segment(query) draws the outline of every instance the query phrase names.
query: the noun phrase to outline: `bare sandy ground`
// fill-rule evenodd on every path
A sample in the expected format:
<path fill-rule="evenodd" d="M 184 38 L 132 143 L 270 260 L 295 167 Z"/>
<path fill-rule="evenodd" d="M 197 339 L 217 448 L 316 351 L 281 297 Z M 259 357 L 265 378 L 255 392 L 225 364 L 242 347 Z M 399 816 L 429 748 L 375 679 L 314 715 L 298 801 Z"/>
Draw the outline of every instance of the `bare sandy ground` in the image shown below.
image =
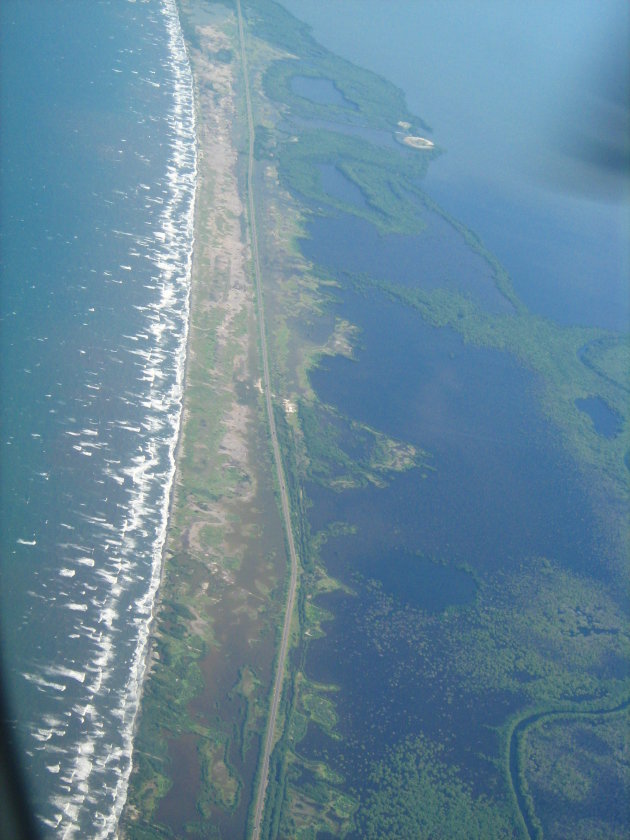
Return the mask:
<path fill-rule="evenodd" d="M 247 275 L 248 248 L 243 238 L 241 223 L 244 208 L 239 194 L 236 171 L 237 155 L 233 139 L 234 107 L 234 70 L 232 64 L 211 60 L 208 56 L 231 48 L 230 39 L 220 30 L 208 24 L 198 29 L 203 52 L 196 50 L 191 54 L 197 84 L 199 160 L 199 190 L 196 214 L 191 317 L 187 385 L 199 385 L 202 381 L 221 396 L 222 415 L 220 421 L 223 432 L 217 452 L 208 450 L 211 444 L 197 437 L 191 445 L 185 424 L 190 416 L 190 405 L 185 396 L 182 455 L 193 444 L 196 457 L 218 459 L 223 468 L 230 467 L 251 479 L 241 487 L 240 497 L 242 502 L 248 501 L 256 491 L 248 448 L 248 428 L 253 419 L 251 409 L 237 400 L 235 384 L 249 378 L 248 362 L 252 338 L 247 325 L 253 314 L 253 301 L 251 283 Z M 198 535 L 205 524 L 226 525 L 227 517 L 224 501 L 220 500 L 199 514 L 188 530 L 189 546 L 194 551 L 203 551 Z M 214 364 L 199 357 L 208 350 L 200 333 L 212 333 Z M 177 488 L 174 501 L 177 505 Z"/>

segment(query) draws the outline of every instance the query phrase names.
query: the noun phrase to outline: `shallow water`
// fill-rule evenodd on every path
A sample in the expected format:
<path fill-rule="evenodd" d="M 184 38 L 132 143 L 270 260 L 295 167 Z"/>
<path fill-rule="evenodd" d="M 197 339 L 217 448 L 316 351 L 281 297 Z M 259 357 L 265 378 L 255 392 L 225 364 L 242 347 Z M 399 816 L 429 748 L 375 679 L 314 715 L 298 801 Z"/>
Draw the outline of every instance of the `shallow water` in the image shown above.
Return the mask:
<path fill-rule="evenodd" d="M 294 93 L 317 104 L 332 105 L 344 107 L 357 108 L 354 104 L 347 100 L 330 79 L 316 77 L 295 75 L 291 79 L 291 88 Z"/>
<path fill-rule="evenodd" d="M 469 295 L 491 313 L 506 309 L 481 255 L 472 252 L 452 227 L 422 210 L 429 222 L 424 237 L 381 237 L 364 221 L 343 216 L 312 218 L 301 246 L 307 258 L 338 278 L 334 315 L 360 327 L 353 359 L 324 357 L 309 379 L 318 397 L 346 417 L 428 451 L 428 466 L 387 477 L 388 486 L 336 491 L 314 481 L 307 486 L 310 529 L 327 534 L 320 553 L 323 567 L 355 593 L 337 592 L 317 598 L 332 617 L 322 625 L 326 635 L 309 643 L 304 664 L 308 678 L 340 687 L 334 695 L 342 741 L 334 741 L 312 723 L 297 750 L 308 758 L 322 759 L 345 773 L 348 787 L 359 795 L 372 761 L 405 736 L 421 732 L 441 744 L 475 790 L 503 797 L 496 766 L 482 757 L 501 755 L 495 727 L 525 702 L 517 687 L 509 694 L 463 684 L 444 662 L 451 655 L 466 657 L 465 638 L 451 649 L 436 628 L 445 610 L 456 624 L 487 581 L 498 581 L 542 556 L 579 575 L 608 581 L 617 562 L 583 476 L 564 450 L 559 434 L 540 411 L 539 380 L 506 354 L 466 345 L 455 332 L 428 327 L 418 316 L 373 291 L 357 275 L 418 288 L 444 287 Z M 528 6 L 402 1 L 395 6 L 378 0 L 310 3 L 306 0 L 285 0 L 284 6 L 313 26 L 313 36 L 337 53 L 403 87 L 411 110 L 433 127 L 427 134 L 443 154 L 432 162 L 422 187 L 450 216 L 467 226 L 504 265 L 521 300 L 530 310 L 564 325 L 581 324 L 626 331 L 630 323 L 628 204 L 604 171 L 591 170 L 568 148 L 572 122 L 594 91 L 579 69 L 595 70 L 594 49 L 599 45 L 605 57 L 615 52 L 609 25 L 621 14 L 617 34 L 627 30 L 627 9 L 616 1 L 579 6 L 537 3 Z M 323 183 L 332 196 L 358 208 L 363 205 L 336 171 L 323 171 Z"/>
<path fill-rule="evenodd" d="M 361 327 L 357 361 L 339 357 L 325 358 L 310 378 L 319 397 L 348 416 L 402 441 L 410 442 L 430 453 L 429 464 L 436 470 L 421 480 L 417 469 L 396 476 L 387 492 L 372 488 L 340 494 L 313 489 L 314 506 L 311 519 L 317 529 L 331 516 L 360 523 L 359 534 L 348 542 L 357 545 L 358 555 L 379 542 L 379 534 L 412 551 L 418 550 L 430 556 L 497 569 L 521 557 L 547 554 L 573 567 L 589 569 L 598 531 L 577 471 L 572 468 L 549 424 L 541 416 L 536 398 L 536 380 L 504 353 L 469 346 L 455 333 L 426 326 L 416 314 L 382 298 L 368 298 L 347 290 L 336 313 Z"/>
<path fill-rule="evenodd" d="M 331 164 L 323 164 L 318 167 L 321 178 L 323 191 L 333 198 L 355 206 L 361 209 L 367 207 L 367 202 L 361 191 L 354 183 L 344 176 L 342 172 L 335 166 Z"/>
<path fill-rule="evenodd" d="M 576 400 L 576 406 L 590 417 L 597 433 L 603 437 L 612 438 L 616 437 L 622 430 L 622 420 L 618 414 L 612 410 L 602 398 L 598 397 L 589 397 L 584 399 Z"/>
<path fill-rule="evenodd" d="M 305 254 L 330 270 L 336 272 L 365 273 L 376 279 L 413 288 L 428 289 L 445 288 L 470 297 L 491 313 L 510 312 L 511 306 L 497 289 L 488 263 L 468 247 L 459 233 L 437 213 L 418 207 L 418 214 L 425 224 L 425 230 L 419 236 L 408 236 L 397 234 L 375 236 L 371 223 L 348 215 L 340 218 L 321 217 L 314 219 L 309 226 L 308 232 L 311 238 L 304 241 L 302 247 Z M 328 173 L 323 183 L 332 195 L 360 207 L 356 194 L 362 195 L 352 182 L 340 174 L 332 177 Z"/>
<path fill-rule="evenodd" d="M 382 0 L 320 0 L 283 0 L 284 7 L 313 27 L 313 36 L 334 52 L 389 79 L 404 90 L 410 109 L 433 127 L 430 137 L 444 153 L 432 164 L 425 183 L 428 193 L 459 221 L 469 226 L 504 264 L 524 302 L 536 312 L 565 324 L 581 323 L 617 330 L 630 329 L 630 298 L 627 279 L 630 271 L 630 208 L 627 175 L 621 179 L 602 165 L 598 168 L 581 161 L 573 141 L 586 127 L 606 124 L 602 106 L 628 78 L 627 44 L 629 25 L 627 5 L 621 0 L 576 5 L 569 0 L 556 3 L 503 4 L 488 0 L 471 5 L 464 0 L 444 4 L 438 0 L 398 0 L 395 8 Z"/>
<path fill-rule="evenodd" d="M 541 415 L 537 398 L 537 379 L 505 354 L 468 345 L 453 331 L 428 327 L 417 314 L 375 293 L 358 293 L 342 281 L 334 314 L 360 326 L 355 358 L 325 357 L 309 377 L 318 397 L 344 415 L 428 452 L 425 467 L 391 475 L 385 488 L 366 487 L 339 493 L 314 483 L 306 488 L 310 500 L 309 521 L 315 534 L 337 521 L 354 526 L 354 534 L 328 537 L 320 553 L 327 572 L 347 585 L 355 595 L 336 593 L 317 600 L 334 617 L 323 625 L 327 636 L 309 643 L 304 667 L 309 679 L 341 687 L 335 698 L 343 742 L 335 742 L 312 726 L 298 750 L 308 758 L 327 758 L 346 775 L 352 788 L 361 789 L 372 761 L 401 738 L 421 732 L 440 741 L 448 738 L 452 755 L 481 791 L 496 771 L 477 755 L 490 755 L 498 749 L 493 727 L 518 706 L 518 695 L 487 692 L 481 705 L 450 682 L 439 662 L 449 653 L 441 650 L 426 617 L 473 604 L 476 592 L 474 574 L 495 576 L 517 569 L 532 557 L 546 556 L 574 571 L 593 574 L 593 556 L 602 562 L 597 573 L 606 578 L 606 548 L 586 490 L 548 422 Z M 321 252 L 325 266 L 342 265 L 348 254 L 332 258 L 329 228 L 317 222 L 311 225 L 306 254 L 313 260 Z M 342 226 L 338 242 L 352 242 Z M 455 704 L 443 700 L 458 691 Z"/>

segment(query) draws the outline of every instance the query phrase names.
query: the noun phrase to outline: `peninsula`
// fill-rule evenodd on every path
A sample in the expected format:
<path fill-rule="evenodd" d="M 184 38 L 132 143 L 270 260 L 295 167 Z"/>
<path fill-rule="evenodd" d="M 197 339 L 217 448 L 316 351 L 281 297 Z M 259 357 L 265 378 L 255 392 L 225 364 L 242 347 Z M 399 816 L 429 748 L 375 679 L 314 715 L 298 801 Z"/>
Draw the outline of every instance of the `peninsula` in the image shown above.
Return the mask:
<path fill-rule="evenodd" d="M 199 165 L 189 342 L 182 431 L 162 577 L 121 838 L 173 838 L 453 837 L 554 837 L 560 815 L 594 836 L 623 837 L 623 815 L 606 805 L 629 780 L 619 740 L 628 716 L 630 630 L 621 591 L 628 572 L 628 405 L 622 372 L 630 354 L 626 338 L 598 329 L 562 327 L 528 311 L 504 268 L 478 237 L 424 194 L 423 177 L 440 150 L 393 84 L 324 50 L 303 25 L 272 0 L 178 1 L 195 83 Z M 598 399 L 620 418 L 616 434 L 602 437 L 581 407 Z"/>

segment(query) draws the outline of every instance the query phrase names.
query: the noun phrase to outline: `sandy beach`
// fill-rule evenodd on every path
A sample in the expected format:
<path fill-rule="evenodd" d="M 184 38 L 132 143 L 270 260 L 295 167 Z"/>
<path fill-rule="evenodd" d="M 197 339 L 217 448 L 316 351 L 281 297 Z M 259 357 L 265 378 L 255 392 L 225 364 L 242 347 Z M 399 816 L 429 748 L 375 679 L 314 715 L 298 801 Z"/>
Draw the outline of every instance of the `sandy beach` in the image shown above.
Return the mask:
<path fill-rule="evenodd" d="M 229 30 L 236 18 L 222 9 L 209 14 L 193 3 L 182 3 L 182 17 L 195 26 L 195 43 L 188 46 L 195 84 L 198 146 L 198 179 L 189 336 L 182 425 L 161 584 L 155 619 L 127 808 L 122 821 L 141 825 L 166 824 L 176 833 L 200 816 L 235 836 L 243 835 L 259 753 L 259 734 L 265 719 L 275 647 L 271 627 L 278 618 L 273 595 L 285 569 L 282 530 L 273 494 L 261 392 L 254 286 L 249 270 L 251 250 L 245 234 L 244 208 L 239 187 L 238 137 L 242 129 L 236 104 L 238 63 L 220 58 L 232 55 L 234 44 Z M 242 716 L 246 745 L 232 748 L 233 721 Z M 167 761 L 156 770 L 146 753 L 162 755 Z"/>

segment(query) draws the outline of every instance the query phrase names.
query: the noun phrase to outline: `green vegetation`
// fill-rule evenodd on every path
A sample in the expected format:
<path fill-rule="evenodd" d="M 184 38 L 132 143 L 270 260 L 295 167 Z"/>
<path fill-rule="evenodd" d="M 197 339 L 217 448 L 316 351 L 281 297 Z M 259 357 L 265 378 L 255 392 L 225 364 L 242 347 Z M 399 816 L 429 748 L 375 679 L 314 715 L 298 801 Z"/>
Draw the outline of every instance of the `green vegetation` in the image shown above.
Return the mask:
<path fill-rule="evenodd" d="M 338 120 L 394 130 L 401 119 L 427 131 L 427 126 L 408 111 L 402 91 L 390 82 L 331 53 L 313 39 L 308 26 L 302 23 L 272 0 L 253 0 L 246 4 L 244 9 L 248 24 L 257 37 L 285 53 L 267 69 L 263 77 L 264 92 L 270 100 L 278 103 L 283 111 L 288 108 L 293 116 L 311 119 Z M 319 105 L 294 94 L 290 80 L 295 76 L 330 79 L 347 102 L 347 106 Z"/>
<path fill-rule="evenodd" d="M 422 194 L 417 183 L 423 176 L 434 153 L 393 153 L 391 148 L 376 146 L 360 138 L 331 131 L 303 131 L 297 138 L 290 138 L 281 145 L 278 155 L 281 183 L 311 202 L 320 212 L 337 210 L 363 218 L 372 223 L 383 233 L 416 234 L 424 229 L 420 202 Z M 322 188 L 320 167 L 325 164 L 334 164 L 346 178 L 360 190 L 366 201 L 366 207 L 336 199 Z"/>
<path fill-rule="evenodd" d="M 608 336 L 598 340 L 594 340 L 583 348 L 580 355 L 583 363 L 598 373 L 601 377 L 630 394 L 630 387 L 627 382 L 627 374 L 630 369 L 630 339 L 626 336 Z"/>
<path fill-rule="evenodd" d="M 630 413 L 622 364 L 619 360 L 625 347 L 614 337 L 594 328 L 561 327 L 545 319 L 522 310 L 508 315 L 490 315 L 469 298 L 443 289 L 431 291 L 373 282 L 372 285 L 379 288 L 391 297 L 417 309 L 425 320 L 437 327 L 450 327 L 458 331 L 467 342 L 513 354 L 520 363 L 539 374 L 543 383 L 541 396 L 544 409 L 563 432 L 567 443 L 577 458 L 604 472 L 615 484 L 617 492 L 628 495 L 628 480 L 624 459 L 630 443 Z M 576 407 L 575 400 L 588 396 L 599 396 L 623 419 L 624 431 L 617 437 L 610 439 L 597 434 L 590 420 Z M 596 356 L 595 346 L 608 348 L 599 362 L 592 361 Z M 587 365 L 581 352 L 584 347 L 590 348 Z M 363 278 L 357 278 L 359 285 L 372 282 Z M 600 370 L 607 363 L 609 372 L 601 375 Z"/>
<path fill-rule="evenodd" d="M 232 811 L 237 804 L 241 783 L 230 768 L 229 755 L 229 739 L 223 743 L 205 739 L 200 741 L 198 748 L 201 768 L 202 785 L 198 805 L 199 810 L 203 818 L 210 819 L 216 806 Z"/>
<path fill-rule="evenodd" d="M 281 796 L 279 784 L 276 790 L 276 798 L 273 808 L 268 808 L 267 836 L 291 837 L 314 840 L 319 830 L 343 836 L 351 825 L 351 819 L 356 807 L 356 801 L 340 789 L 345 780 L 324 761 L 312 761 L 301 757 L 295 748 L 307 733 L 308 724 L 318 726 L 333 739 L 339 739 L 336 729 L 337 719 L 334 703 L 335 686 L 315 685 L 298 672 L 293 688 L 293 708 L 285 732 L 283 748 L 284 762 L 283 766 Z M 280 751 L 276 751 L 276 760 L 279 760 Z"/>
<path fill-rule="evenodd" d="M 306 689 L 302 688 L 300 700 L 305 714 L 305 717 L 313 723 L 318 725 L 332 737 L 339 737 L 335 732 L 335 727 L 337 723 L 337 717 L 333 703 L 319 692 L 314 691 L 310 692 Z"/>
<path fill-rule="evenodd" d="M 568 823 L 572 828 L 572 836 L 586 840 L 594 837 L 599 840 L 621 838 L 627 835 L 628 806 L 623 795 L 630 785 L 630 721 L 627 708 L 617 713 L 568 717 L 560 715 L 540 719 L 528 729 L 523 739 L 522 758 L 525 780 L 532 801 L 536 806 L 535 819 L 540 836 L 558 836 Z M 611 798 L 610 791 L 619 790 L 619 798 Z M 608 820 L 601 819 L 601 813 L 608 813 Z"/>
<path fill-rule="evenodd" d="M 311 120 L 316 119 L 369 126 L 395 132 L 399 120 L 412 119 L 426 131 L 425 126 L 407 112 L 402 92 L 382 78 L 328 53 L 323 53 L 306 61 L 297 62 L 293 59 L 275 62 L 264 76 L 264 89 L 269 98 L 289 107 L 293 116 Z M 318 103 L 295 94 L 291 81 L 296 77 L 330 80 L 342 99 L 342 103 Z"/>
<path fill-rule="evenodd" d="M 444 634 L 448 656 L 447 671 L 469 692 L 481 695 L 488 691 L 510 691 L 516 695 L 524 693 L 535 709 L 550 708 L 575 703 L 582 709 L 599 708 L 602 704 L 623 696 L 628 687 L 623 677 L 616 676 L 619 666 L 630 655 L 630 631 L 613 594 L 602 584 L 562 569 L 545 558 L 532 558 L 519 570 L 508 575 L 496 575 L 482 586 L 476 608 L 445 616 L 437 633 Z"/>
<path fill-rule="evenodd" d="M 462 840 L 494 838 L 514 838 L 514 832 L 509 811 L 499 803 L 483 795 L 475 796 L 470 786 L 462 781 L 457 768 L 443 758 L 443 746 L 431 744 L 424 736 L 407 740 L 390 751 L 382 761 L 375 763 L 370 775 L 370 787 L 357 812 L 356 825 L 360 836 L 369 840 L 378 840 L 385 837 L 399 838 L 408 837 Z"/>
<path fill-rule="evenodd" d="M 339 492 L 344 490 L 368 485 L 385 486 L 389 474 L 421 466 L 426 470 L 427 453 L 418 451 L 413 445 L 397 442 L 363 424 L 346 419 L 333 409 L 320 403 L 300 401 L 298 416 L 308 464 L 307 468 L 310 478 Z"/>
<path fill-rule="evenodd" d="M 277 621 L 275 609 L 281 595 L 284 570 L 283 539 L 273 495 L 271 466 L 255 382 L 259 377 L 252 289 L 243 285 L 244 254 L 240 255 L 237 179 L 232 166 L 218 167 L 212 158 L 200 160 L 200 186 L 196 210 L 196 244 L 183 423 L 159 600 L 153 629 L 151 667 L 144 684 L 127 804 L 120 826 L 121 836 L 132 838 L 195 836 L 244 835 L 261 733 L 264 728 Z M 204 9 L 193 0 L 182 0 L 182 16 L 197 80 L 212 66 L 220 67 L 221 86 L 197 85 L 198 109 L 204 132 L 217 134 L 217 120 L 231 112 L 230 72 L 234 62 L 229 32 L 233 21 L 222 3 Z"/>
<path fill-rule="evenodd" d="M 258 67 L 265 95 L 256 154 L 261 168 L 272 166 L 275 180 L 266 180 L 259 213 L 267 219 L 267 234 L 274 243 L 269 318 L 275 335 L 274 382 L 291 407 L 283 417 L 285 467 L 291 476 L 294 515 L 304 539 L 301 552 L 305 572 L 299 617 L 301 634 L 291 668 L 296 679 L 285 699 L 285 729 L 275 752 L 264 837 L 315 837 L 319 830 L 341 837 L 353 828 L 360 836 L 513 837 L 526 831 L 517 801 L 511 794 L 510 741 L 520 721 L 571 707 L 583 714 L 621 699 L 629 687 L 619 675 L 629 655 L 627 619 L 615 593 L 602 584 L 562 569 L 554 559 L 530 558 L 515 569 L 487 576 L 471 568 L 479 587 L 474 603 L 433 615 L 404 606 L 377 589 L 362 621 L 367 646 L 378 656 L 405 657 L 396 661 L 394 690 L 405 681 L 429 688 L 441 703 L 432 710 L 445 739 L 455 712 L 468 713 L 481 733 L 473 755 L 460 743 L 458 753 L 421 735 L 394 743 L 386 756 L 371 756 L 370 782 L 365 789 L 351 789 L 355 781 L 345 778 L 332 754 L 314 761 L 300 751 L 300 743 L 314 728 L 336 745 L 343 736 L 334 686 L 320 686 L 305 679 L 304 663 L 309 641 L 323 638 L 331 612 L 314 598 L 325 575 L 319 555 L 329 538 L 354 532 L 352 522 L 336 522 L 320 533 L 310 535 L 309 504 L 304 488 L 311 481 L 337 495 L 368 486 L 386 490 L 393 471 L 420 467 L 419 475 L 431 477 L 429 456 L 403 441 L 395 441 L 319 402 L 310 387 L 308 373 L 325 353 L 341 353 L 355 359 L 356 328 L 345 322 L 340 340 L 331 310 L 336 287 L 350 283 L 376 300 L 382 295 L 413 311 L 434 327 L 454 329 L 469 343 L 507 353 L 537 375 L 537 398 L 581 470 L 621 501 L 627 497 L 628 403 L 624 378 L 628 347 L 602 330 L 563 328 L 530 313 L 518 298 L 506 271 L 474 233 L 444 212 L 422 192 L 420 183 L 432 156 L 374 144 L 361 136 L 358 126 L 394 132 L 400 118 L 419 125 L 396 96 L 385 106 L 381 83 L 346 67 L 313 43 L 308 30 L 268 3 L 250 3 L 250 24 L 256 33 L 287 52 Z M 413 289 L 367 277 L 320 278 L 296 249 L 296 237 L 305 235 L 303 221 L 310 213 L 352 215 L 371 223 L 380 234 L 421 235 L 428 215 L 438 213 L 487 264 L 496 288 L 506 302 L 504 314 L 491 314 L 471 297 L 442 288 L 423 290 L 421 271 Z M 624 432 L 612 440 L 601 437 L 574 400 L 599 395 L 625 422 Z M 291 81 L 296 75 L 331 81 L 345 101 L 315 104 L 297 95 Z M 332 164 L 361 192 L 365 202 L 343 201 L 323 189 L 322 170 Z M 627 545 L 627 529 L 604 502 L 612 537 Z M 525 799 L 528 760 L 520 745 L 515 781 Z M 548 785 L 562 797 L 562 786 L 542 771 Z M 470 769 L 478 761 L 485 767 L 480 777 Z M 309 127 L 309 119 L 326 124 L 326 129 Z"/>
<path fill-rule="evenodd" d="M 337 837 L 479 837 L 560 836 L 568 824 L 574 837 L 622 837 L 623 819 L 601 805 L 607 790 L 628 788 L 628 762 L 623 713 L 602 715 L 629 697 L 630 634 L 623 597 L 630 442 L 627 371 L 630 360 L 629 341 L 601 330 L 565 328 L 530 313 L 518 298 L 506 271 L 473 232 L 450 217 L 423 193 L 420 182 L 434 154 L 364 139 L 391 141 L 401 119 L 420 129 L 423 123 L 408 112 L 401 92 L 387 82 L 332 55 L 314 41 L 308 29 L 271 0 L 246 0 L 245 6 L 255 115 L 256 195 L 276 423 L 301 570 L 292 637 L 269 774 L 262 838 L 313 838 L 321 831 Z M 186 394 L 186 419 L 154 643 L 154 660 L 145 687 L 125 829 L 127 837 L 237 836 L 245 832 L 260 740 L 265 725 L 272 660 L 279 627 L 285 566 L 269 442 L 265 437 L 251 293 L 239 314 L 227 316 L 233 277 L 229 261 L 209 258 L 236 216 L 225 211 L 207 239 L 200 239 Z M 337 538 L 351 541 L 359 528 L 342 514 L 314 530 L 308 489 L 315 487 L 335 502 L 360 492 L 387 493 L 397 476 L 408 471 L 429 483 L 440 475 L 438 459 L 404 440 L 397 440 L 317 400 L 308 375 L 326 356 L 343 355 L 360 365 L 360 329 L 336 311 L 336 298 L 350 285 L 375 303 L 391 301 L 438 329 L 455 330 L 469 344 L 509 354 L 535 375 L 537 400 L 594 493 L 619 563 L 607 584 L 561 566 L 557 558 L 526 557 L 492 573 L 476 567 L 473 557 L 440 560 L 474 575 L 475 598 L 433 612 L 415 608 L 368 580 L 335 581 L 321 559 Z M 328 276 L 303 258 L 298 243 L 312 213 L 361 217 L 379 234 L 422 235 L 428 216 L 437 213 L 487 265 L 506 310 L 493 315 L 470 295 L 422 285 L 422 267 L 414 288 L 368 276 Z M 384 678 L 391 696 L 415 690 L 414 735 L 402 731 L 382 747 L 383 710 L 373 709 L 357 776 L 339 757 L 353 749 L 339 687 L 308 679 L 308 647 L 325 641 L 337 598 L 361 607 L 357 620 L 367 657 L 391 663 Z M 234 19 L 226 5 L 182 0 L 188 45 L 228 72 L 238 70 Z M 186 743 L 200 783 L 194 813 L 168 823 L 157 819 L 177 797 L 177 779 L 172 778 L 173 745 Z M 604 439 L 575 401 L 598 396 L 624 421 L 619 436 Z M 315 104 L 294 93 L 293 77 L 329 80 L 344 100 L 336 104 Z M 323 190 L 322 167 L 333 164 L 361 193 L 365 202 L 342 201 Z M 219 7 L 224 36 L 206 44 L 195 23 Z M 223 187 L 207 178 L 198 210 L 200 231 Z M 221 97 L 204 80 L 198 91 L 210 113 Z M 236 417 L 247 417 L 234 438 Z M 243 445 L 251 454 L 247 460 L 237 456 Z"/>

